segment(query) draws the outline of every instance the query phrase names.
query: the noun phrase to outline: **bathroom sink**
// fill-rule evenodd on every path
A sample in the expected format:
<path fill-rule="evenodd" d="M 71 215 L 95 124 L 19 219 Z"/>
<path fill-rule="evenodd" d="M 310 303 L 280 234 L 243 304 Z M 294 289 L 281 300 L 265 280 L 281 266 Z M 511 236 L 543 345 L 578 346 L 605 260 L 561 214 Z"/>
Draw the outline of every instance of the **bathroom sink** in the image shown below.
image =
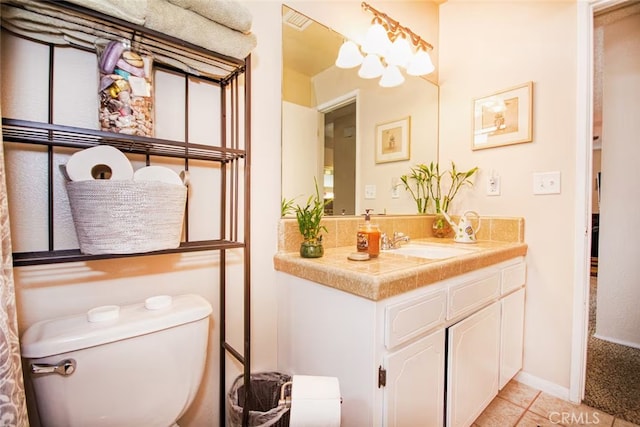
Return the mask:
<path fill-rule="evenodd" d="M 432 259 L 442 259 L 456 256 L 470 254 L 475 250 L 471 249 L 456 247 L 452 247 L 441 245 L 411 243 L 409 244 L 403 245 L 399 248 L 385 251 L 385 253 L 389 253 L 403 255 Z"/>

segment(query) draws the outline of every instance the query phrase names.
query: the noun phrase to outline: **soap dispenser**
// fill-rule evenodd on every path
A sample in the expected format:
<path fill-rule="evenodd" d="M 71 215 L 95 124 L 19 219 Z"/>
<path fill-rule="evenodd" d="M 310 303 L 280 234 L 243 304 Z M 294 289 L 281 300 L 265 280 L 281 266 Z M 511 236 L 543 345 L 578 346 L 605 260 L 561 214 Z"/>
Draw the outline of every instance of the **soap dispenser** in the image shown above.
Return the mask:
<path fill-rule="evenodd" d="M 357 252 L 365 252 L 369 254 L 369 257 L 373 258 L 378 256 L 380 252 L 380 240 L 381 234 L 377 224 L 372 224 L 370 220 L 370 211 L 373 209 L 365 209 L 365 222 L 359 226 L 357 234 Z"/>

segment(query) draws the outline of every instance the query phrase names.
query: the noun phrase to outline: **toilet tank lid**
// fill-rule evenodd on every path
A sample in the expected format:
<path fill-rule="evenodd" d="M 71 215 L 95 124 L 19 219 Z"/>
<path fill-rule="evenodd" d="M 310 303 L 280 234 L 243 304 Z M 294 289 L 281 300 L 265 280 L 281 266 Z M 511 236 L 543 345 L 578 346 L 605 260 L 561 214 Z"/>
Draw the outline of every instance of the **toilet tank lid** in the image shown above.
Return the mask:
<path fill-rule="evenodd" d="M 193 322 L 207 317 L 212 311 L 211 305 L 199 295 L 188 294 L 170 297 L 170 304 L 159 307 L 146 308 L 144 302 L 120 307 L 117 317 L 101 321 L 89 322 L 87 313 L 37 322 L 28 328 L 21 337 L 21 350 L 23 358 L 41 358 L 69 352 L 130 338 Z"/>

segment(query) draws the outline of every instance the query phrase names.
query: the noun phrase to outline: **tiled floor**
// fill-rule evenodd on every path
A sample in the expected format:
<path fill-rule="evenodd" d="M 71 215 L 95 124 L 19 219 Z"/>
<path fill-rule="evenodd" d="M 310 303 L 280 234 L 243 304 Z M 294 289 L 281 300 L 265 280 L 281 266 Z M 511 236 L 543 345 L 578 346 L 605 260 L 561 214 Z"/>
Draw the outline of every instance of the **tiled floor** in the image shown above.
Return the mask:
<path fill-rule="evenodd" d="M 562 426 L 633 427 L 640 427 L 635 424 L 622 420 L 585 405 L 576 405 L 552 396 L 518 382 L 512 380 L 498 395 L 487 408 L 476 420 L 472 427 L 552 427 Z"/>

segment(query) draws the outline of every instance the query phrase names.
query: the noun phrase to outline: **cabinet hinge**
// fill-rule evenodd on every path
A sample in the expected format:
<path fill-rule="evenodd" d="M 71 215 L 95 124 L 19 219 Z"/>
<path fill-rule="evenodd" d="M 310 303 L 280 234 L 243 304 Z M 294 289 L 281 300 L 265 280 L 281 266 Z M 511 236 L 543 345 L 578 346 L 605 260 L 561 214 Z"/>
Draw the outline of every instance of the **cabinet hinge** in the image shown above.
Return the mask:
<path fill-rule="evenodd" d="M 378 373 L 378 388 L 385 387 L 386 385 L 386 370 L 381 366 L 379 366 Z"/>

